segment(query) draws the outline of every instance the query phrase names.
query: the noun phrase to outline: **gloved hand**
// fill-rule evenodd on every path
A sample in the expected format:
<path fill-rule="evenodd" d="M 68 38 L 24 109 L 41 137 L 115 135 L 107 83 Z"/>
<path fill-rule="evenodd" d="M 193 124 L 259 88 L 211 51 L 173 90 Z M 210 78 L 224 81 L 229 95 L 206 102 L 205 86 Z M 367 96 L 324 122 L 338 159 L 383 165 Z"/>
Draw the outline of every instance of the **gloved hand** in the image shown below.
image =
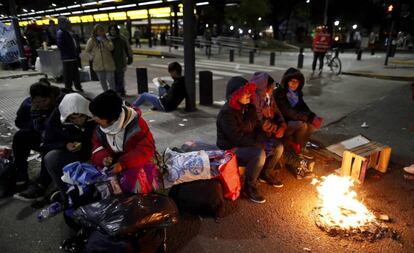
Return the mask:
<path fill-rule="evenodd" d="M 276 131 L 277 129 L 277 125 L 273 123 L 269 120 L 265 120 L 265 121 L 262 126 L 263 131 L 267 133 L 272 133 Z"/>
<path fill-rule="evenodd" d="M 131 65 L 133 61 L 133 57 L 128 57 L 127 64 L 130 65 Z"/>
<path fill-rule="evenodd" d="M 323 118 L 321 117 L 315 116 L 311 124 L 316 128 L 318 129 L 320 128 L 323 121 Z"/>
<path fill-rule="evenodd" d="M 285 132 L 287 128 L 287 127 L 286 123 L 282 123 L 277 129 L 274 133 L 276 138 L 281 138 L 283 137 Z"/>

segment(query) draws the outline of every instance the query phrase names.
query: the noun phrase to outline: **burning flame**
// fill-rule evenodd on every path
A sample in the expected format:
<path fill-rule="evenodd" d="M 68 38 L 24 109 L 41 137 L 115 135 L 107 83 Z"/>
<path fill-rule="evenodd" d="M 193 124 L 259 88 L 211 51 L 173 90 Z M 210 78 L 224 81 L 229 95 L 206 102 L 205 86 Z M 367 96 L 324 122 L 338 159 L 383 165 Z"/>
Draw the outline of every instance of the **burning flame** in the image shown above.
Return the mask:
<path fill-rule="evenodd" d="M 350 229 L 362 226 L 375 220 L 375 216 L 369 211 L 365 205 L 356 199 L 357 195 L 355 191 L 349 190 L 353 185 L 353 181 L 348 177 L 341 177 L 332 174 L 326 177 L 322 177 L 320 182 L 315 178 L 312 184 L 317 185 L 317 189 L 321 203 L 320 215 L 326 223 L 331 226 L 338 226 L 344 229 Z"/>

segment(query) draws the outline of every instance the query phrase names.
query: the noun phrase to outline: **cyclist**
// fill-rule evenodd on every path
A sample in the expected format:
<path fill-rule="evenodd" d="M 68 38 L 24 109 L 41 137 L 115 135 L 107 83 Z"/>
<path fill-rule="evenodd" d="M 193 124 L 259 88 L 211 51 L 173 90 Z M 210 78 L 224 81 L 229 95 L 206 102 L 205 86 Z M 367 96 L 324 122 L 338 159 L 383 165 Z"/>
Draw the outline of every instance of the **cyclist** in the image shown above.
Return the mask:
<path fill-rule="evenodd" d="M 312 75 L 314 75 L 317 61 L 319 58 L 319 76 L 320 74 L 321 76 L 324 63 L 324 58 L 326 53 L 329 49 L 331 45 L 331 37 L 324 26 L 318 26 L 316 29 L 316 33 L 313 40 L 313 50 L 314 54 L 312 66 L 312 71 L 313 69 Z"/>

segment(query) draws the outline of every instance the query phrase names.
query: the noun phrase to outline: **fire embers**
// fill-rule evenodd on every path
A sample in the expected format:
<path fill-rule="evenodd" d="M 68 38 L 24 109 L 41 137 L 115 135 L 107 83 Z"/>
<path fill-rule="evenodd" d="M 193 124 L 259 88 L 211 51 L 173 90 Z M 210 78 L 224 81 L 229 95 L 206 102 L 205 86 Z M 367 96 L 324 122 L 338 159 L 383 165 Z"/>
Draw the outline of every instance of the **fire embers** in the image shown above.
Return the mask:
<path fill-rule="evenodd" d="M 373 241 L 387 237 L 390 237 L 397 240 L 399 236 L 396 232 L 391 230 L 387 225 L 379 221 L 371 211 L 361 202 L 357 198 L 356 192 L 351 189 L 353 182 L 350 178 L 333 175 L 321 178 L 321 180 L 313 179 L 312 184 L 316 185 L 320 202 L 312 211 L 312 215 L 318 227 L 332 236 L 337 236 L 350 237 L 359 240 L 369 240 Z"/>

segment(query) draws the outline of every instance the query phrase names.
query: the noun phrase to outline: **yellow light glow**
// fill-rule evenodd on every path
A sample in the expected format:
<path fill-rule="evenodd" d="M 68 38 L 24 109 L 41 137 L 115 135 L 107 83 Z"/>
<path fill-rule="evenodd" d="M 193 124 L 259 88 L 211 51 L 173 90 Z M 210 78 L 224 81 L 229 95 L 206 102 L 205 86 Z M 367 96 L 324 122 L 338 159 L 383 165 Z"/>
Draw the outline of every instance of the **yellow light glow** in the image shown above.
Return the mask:
<path fill-rule="evenodd" d="M 82 16 L 81 17 L 81 21 L 84 22 L 94 22 L 94 20 L 93 15 L 84 15 Z"/>
<path fill-rule="evenodd" d="M 81 23 L 81 19 L 80 16 L 72 16 L 70 17 L 69 18 L 70 22 L 73 23 Z"/>
<path fill-rule="evenodd" d="M 111 12 L 113 13 L 109 13 L 109 18 L 112 20 L 126 20 L 127 18 L 126 12 Z"/>
<path fill-rule="evenodd" d="M 109 14 L 104 13 L 106 14 L 95 14 L 94 17 L 95 21 L 107 21 L 109 20 L 108 15 Z"/>

